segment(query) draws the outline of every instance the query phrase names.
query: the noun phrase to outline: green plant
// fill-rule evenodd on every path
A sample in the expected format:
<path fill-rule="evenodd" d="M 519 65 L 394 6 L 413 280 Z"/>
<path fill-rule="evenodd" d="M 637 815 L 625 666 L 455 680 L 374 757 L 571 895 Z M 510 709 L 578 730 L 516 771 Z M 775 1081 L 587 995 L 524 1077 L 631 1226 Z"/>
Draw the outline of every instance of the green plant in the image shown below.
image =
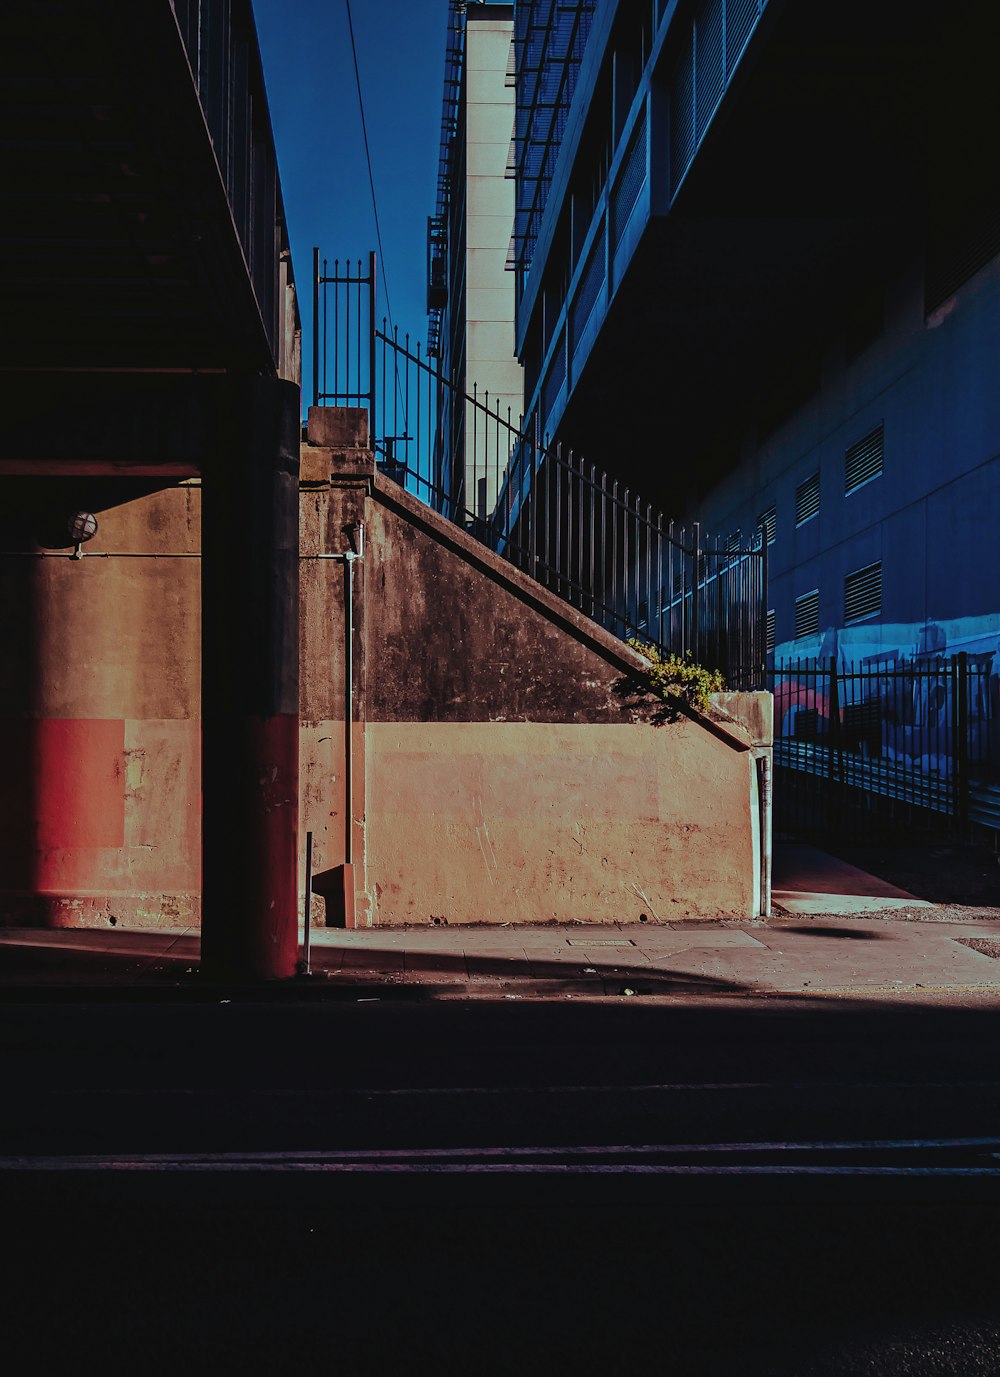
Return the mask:
<path fill-rule="evenodd" d="M 645 678 L 647 688 L 669 706 L 679 707 L 683 705 L 704 712 L 708 707 L 711 694 L 725 690 L 725 681 L 720 671 L 707 669 L 693 661 L 689 651 L 683 657 L 675 654 L 662 655 L 657 647 L 636 638 L 629 638 L 628 645 L 644 657 L 649 665 Z"/>

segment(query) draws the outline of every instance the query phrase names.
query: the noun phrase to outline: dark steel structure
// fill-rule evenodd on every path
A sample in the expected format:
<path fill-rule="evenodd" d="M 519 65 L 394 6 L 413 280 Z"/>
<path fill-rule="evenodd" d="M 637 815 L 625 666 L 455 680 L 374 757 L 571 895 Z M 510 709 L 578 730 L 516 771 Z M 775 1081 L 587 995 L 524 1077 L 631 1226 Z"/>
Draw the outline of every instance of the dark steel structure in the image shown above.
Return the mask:
<path fill-rule="evenodd" d="M 4 637 L 14 624 L 24 643 L 0 683 L 0 715 L 15 720 L 32 749 L 63 726 L 39 650 L 45 625 L 66 616 L 59 587 L 49 587 L 32 553 L 37 513 L 117 508 L 190 479 L 200 480 L 201 552 L 202 927 L 204 968 L 217 975 L 272 979 L 295 973 L 297 906 L 299 317 L 275 152 L 251 3 L 241 0 L 12 0 L 0 9 L 0 150 L 4 253 L 0 309 L 8 326 L 0 340 L 0 525 L 3 529 Z M 23 889 L 44 899 L 40 837 L 68 846 L 45 780 L 29 765 L 6 780 L 35 840 Z M 131 665 L 126 662 L 92 716 L 126 719 Z M 61 771 L 81 768 L 69 745 L 57 760 Z M 71 668 L 86 651 L 67 645 Z"/>
<path fill-rule="evenodd" d="M 515 127 L 507 173 L 516 181 L 516 214 L 507 266 L 515 271 L 518 297 L 532 261 L 583 55 L 596 7 L 593 0 L 565 4 L 565 0 L 538 0 L 514 5 L 514 45 Z"/>

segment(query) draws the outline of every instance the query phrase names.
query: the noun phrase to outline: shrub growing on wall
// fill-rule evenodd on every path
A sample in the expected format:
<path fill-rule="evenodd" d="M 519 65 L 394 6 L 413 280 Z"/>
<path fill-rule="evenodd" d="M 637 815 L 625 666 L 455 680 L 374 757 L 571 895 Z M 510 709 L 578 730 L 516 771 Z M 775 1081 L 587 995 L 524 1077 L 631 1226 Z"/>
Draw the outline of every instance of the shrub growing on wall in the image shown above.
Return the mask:
<path fill-rule="evenodd" d="M 631 637 L 628 641 L 629 646 L 642 655 L 648 663 L 645 679 L 647 689 L 670 707 L 679 708 L 683 705 L 699 711 L 708 710 L 711 695 L 725 690 L 725 681 L 720 671 L 707 669 L 693 661 L 689 652 L 682 657 L 672 653 L 664 657 L 655 646 Z"/>

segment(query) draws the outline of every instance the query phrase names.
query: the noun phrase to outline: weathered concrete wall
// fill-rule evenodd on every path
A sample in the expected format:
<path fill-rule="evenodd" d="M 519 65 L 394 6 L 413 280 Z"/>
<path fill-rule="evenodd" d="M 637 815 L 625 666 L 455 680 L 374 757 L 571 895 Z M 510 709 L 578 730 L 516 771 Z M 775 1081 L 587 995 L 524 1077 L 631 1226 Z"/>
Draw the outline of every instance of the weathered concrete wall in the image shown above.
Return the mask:
<path fill-rule="evenodd" d="M 641 920 L 756 913 L 759 904 L 759 842 L 755 749 L 770 742 L 766 712 L 757 695 L 730 695 L 715 721 L 686 720 L 657 726 L 659 703 L 628 688 L 641 663 L 626 647 L 377 473 L 362 448 L 332 445 L 304 448 L 303 471 L 314 484 L 304 503 L 302 587 L 303 687 L 302 827 L 314 830 L 318 872 L 344 859 L 342 565 L 308 557 L 347 548 L 359 522 L 364 524 L 364 550 L 355 590 L 355 775 L 352 812 L 358 873 L 358 923 Z M 324 432 L 327 440 L 364 438 Z"/>
<path fill-rule="evenodd" d="M 754 912 L 757 892 L 757 813 L 754 750 L 770 741 L 765 698 L 731 694 L 714 721 L 655 725 L 657 702 L 622 689 L 641 663 L 627 648 L 374 471 L 361 415 L 316 417 L 323 446 L 304 445 L 301 479 L 300 831 L 313 830 L 315 873 L 342 865 L 349 816 L 354 849 L 357 923 L 635 920 Z M 200 661 L 201 489 L 196 481 L 158 485 L 129 483 L 98 507 L 100 532 L 81 561 L 19 554 L 0 559 L 0 615 L 6 651 L 0 659 L 0 721 L 4 738 L 5 786 L 0 792 L 0 922 L 52 925 L 185 925 L 199 921 L 201 870 Z M 322 556 L 359 548 L 363 526 L 364 557 L 354 563 L 354 772 L 352 806 L 345 805 L 344 565 Z M 6 503 L 7 548 L 30 514 Z M 316 898 L 313 921 L 323 922 L 324 902 Z"/>
<path fill-rule="evenodd" d="M 449 922 L 634 921 L 754 913 L 756 897 L 754 760 L 686 721 L 668 725 L 540 722 L 373 723 L 368 726 L 369 821 L 367 826 L 368 880 L 375 890 L 373 913 L 379 923 L 422 922 L 438 917 Z"/>
<path fill-rule="evenodd" d="M 0 558 L 0 624 L 4 627 L 5 653 L 0 661 L 0 716 L 4 738 L 5 782 L 0 794 L 0 922 L 64 926 L 121 923 L 138 926 L 187 924 L 198 919 L 200 886 L 199 571 L 199 490 L 187 484 L 150 491 L 133 487 L 99 510 L 100 529 L 81 560 L 14 554 Z M 112 550 L 139 558 L 102 558 Z"/>

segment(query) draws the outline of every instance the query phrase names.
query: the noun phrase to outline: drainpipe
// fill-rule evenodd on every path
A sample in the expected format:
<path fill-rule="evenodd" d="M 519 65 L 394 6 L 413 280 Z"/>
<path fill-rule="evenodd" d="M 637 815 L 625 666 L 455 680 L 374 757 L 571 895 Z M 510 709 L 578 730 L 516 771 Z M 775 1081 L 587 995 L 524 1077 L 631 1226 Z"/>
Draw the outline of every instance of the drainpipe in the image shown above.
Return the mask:
<path fill-rule="evenodd" d="M 344 564 L 345 686 L 345 864 L 349 866 L 353 865 L 353 723 L 354 719 L 353 688 L 353 573 L 354 561 L 363 557 L 363 545 L 364 527 L 360 523 L 357 528 L 357 550 L 349 551 L 340 556 Z"/>
<path fill-rule="evenodd" d="M 343 866 L 336 868 L 339 873 L 338 892 L 335 896 L 336 908 L 344 926 L 353 927 L 355 894 L 353 872 L 353 727 L 354 723 L 353 614 L 354 562 L 364 557 L 364 524 L 358 521 L 351 529 L 356 533 L 356 539 L 352 540 L 353 549 L 338 554 L 320 554 L 314 558 L 342 562 L 344 566 L 344 657 L 345 691 L 344 697 L 345 737 L 344 797 L 345 803 L 345 858 Z"/>
<path fill-rule="evenodd" d="M 772 767 L 773 753 L 772 749 L 766 749 L 758 758 L 759 772 L 760 821 L 761 840 L 760 849 L 761 858 L 760 873 L 760 899 L 761 917 L 771 917 L 772 821 Z"/>

